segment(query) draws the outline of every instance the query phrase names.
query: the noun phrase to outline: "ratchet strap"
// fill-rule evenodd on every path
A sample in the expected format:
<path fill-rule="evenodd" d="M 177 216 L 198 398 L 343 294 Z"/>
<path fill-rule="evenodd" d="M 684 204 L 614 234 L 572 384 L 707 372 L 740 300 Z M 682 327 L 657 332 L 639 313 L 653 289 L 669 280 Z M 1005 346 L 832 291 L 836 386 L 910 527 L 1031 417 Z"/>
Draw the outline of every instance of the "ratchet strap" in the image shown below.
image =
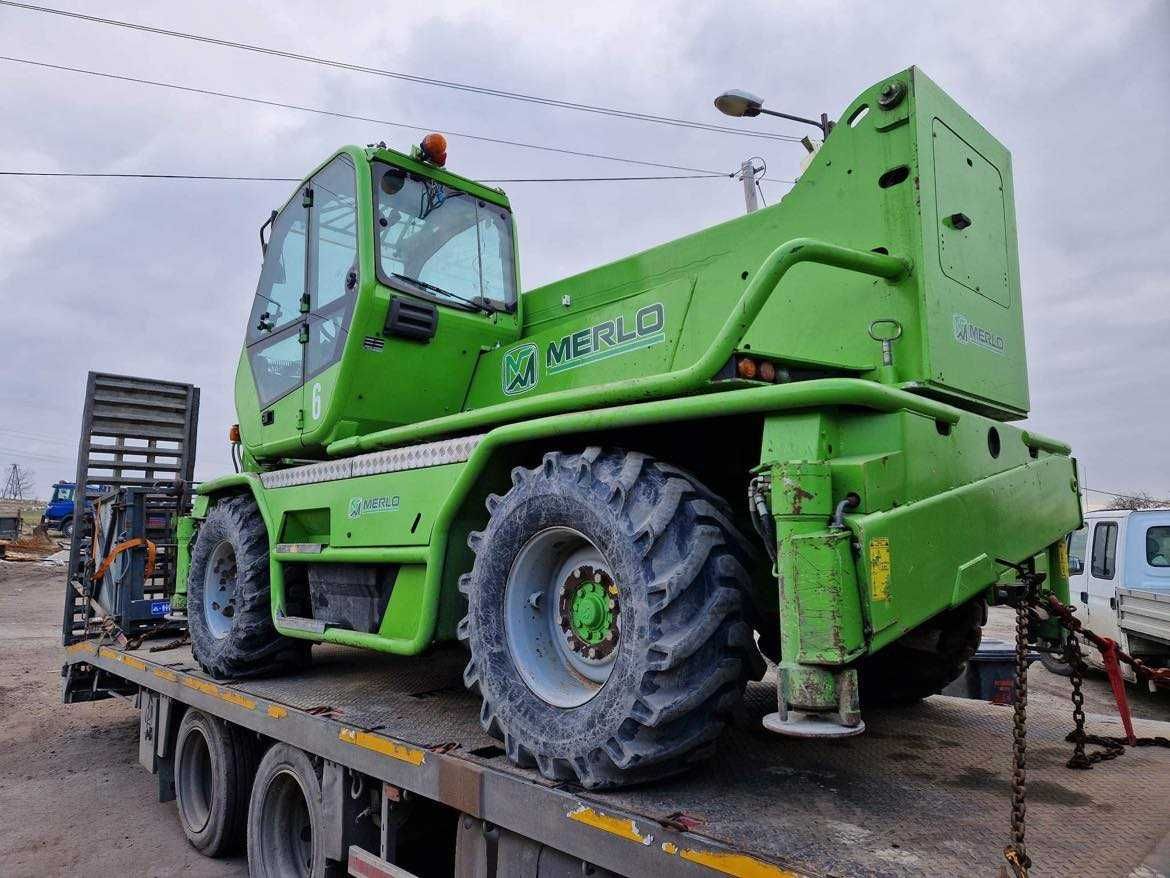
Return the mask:
<path fill-rule="evenodd" d="M 155 543 L 143 537 L 136 537 L 116 544 L 94 572 L 93 579 L 98 580 L 102 579 L 117 556 L 123 552 L 136 547 L 145 546 L 147 550 L 147 557 L 144 577 L 149 579 L 153 572 L 157 552 L 157 548 Z"/>

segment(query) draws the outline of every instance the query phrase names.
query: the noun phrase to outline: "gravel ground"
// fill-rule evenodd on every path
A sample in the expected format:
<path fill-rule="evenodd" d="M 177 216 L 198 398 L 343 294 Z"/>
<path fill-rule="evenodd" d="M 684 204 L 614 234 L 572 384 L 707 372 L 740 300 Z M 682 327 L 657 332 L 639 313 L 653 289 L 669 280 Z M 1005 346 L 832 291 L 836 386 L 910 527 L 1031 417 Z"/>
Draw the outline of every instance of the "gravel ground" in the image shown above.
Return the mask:
<path fill-rule="evenodd" d="M 59 703 L 59 674 L 63 659 L 60 638 L 64 568 L 38 563 L 0 563 L 0 865 L 3 876 L 53 876 L 75 872 L 121 876 L 243 876 L 248 873 L 242 857 L 222 862 L 206 859 L 190 848 L 178 823 L 174 803 L 157 803 L 157 781 L 137 763 L 138 716 L 133 704 L 119 699 L 65 706 Z"/>
<path fill-rule="evenodd" d="M 82 868 L 86 873 L 137 876 L 244 876 L 248 870 L 242 857 L 224 861 L 206 860 L 189 847 L 176 819 L 174 803 L 158 804 L 156 780 L 137 764 L 137 712 L 131 703 L 117 699 L 65 706 L 59 703 L 59 673 L 63 658 L 59 640 L 63 577 L 61 566 L 0 562 L 0 862 L 4 876 L 58 875 Z M 1030 702 L 1068 703 L 1068 681 L 1033 664 L 1030 674 Z M 1170 693 L 1153 695 L 1130 689 L 1134 716 L 1170 721 Z M 1103 676 L 1094 674 L 1085 682 L 1087 712 L 1114 714 L 1112 695 Z M 1011 611 L 994 609 L 984 636 L 1010 641 L 1014 636 Z"/>

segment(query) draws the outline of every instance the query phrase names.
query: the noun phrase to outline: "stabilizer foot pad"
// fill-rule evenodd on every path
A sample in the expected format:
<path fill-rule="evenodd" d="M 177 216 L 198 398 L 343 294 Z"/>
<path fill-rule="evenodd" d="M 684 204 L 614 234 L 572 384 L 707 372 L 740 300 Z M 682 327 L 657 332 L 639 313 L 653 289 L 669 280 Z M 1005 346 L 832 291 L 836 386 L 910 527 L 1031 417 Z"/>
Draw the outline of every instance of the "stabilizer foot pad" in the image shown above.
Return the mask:
<path fill-rule="evenodd" d="M 820 739 L 858 736 L 865 731 L 865 724 L 862 720 L 855 726 L 845 726 L 819 715 L 789 711 L 789 720 L 781 720 L 779 712 L 768 714 L 763 719 L 763 726 L 770 731 L 778 734 L 792 737 Z"/>

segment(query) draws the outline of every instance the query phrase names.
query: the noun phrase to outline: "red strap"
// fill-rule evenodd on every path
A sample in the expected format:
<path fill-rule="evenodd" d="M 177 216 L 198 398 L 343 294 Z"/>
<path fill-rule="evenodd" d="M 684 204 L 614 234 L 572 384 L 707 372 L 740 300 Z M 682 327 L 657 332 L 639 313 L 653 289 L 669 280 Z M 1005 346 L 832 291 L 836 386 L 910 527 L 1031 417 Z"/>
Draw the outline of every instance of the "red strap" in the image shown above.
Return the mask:
<path fill-rule="evenodd" d="M 1132 746 L 1136 741 L 1124 680 L 1121 674 L 1116 642 L 1111 639 L 1102 637 L 1103 644 L 1100 648 L 1103 661 L 1113 692 L 1126 735 L 1127 743 Z"/>
<path fill-rule="evenodd" d="M 124 541 L 114 546 L 102 562 L 93 575 L 94 580 L 101 580 L 117 556 L 123 552 L 132 548 L 145 545 L 147 552 L 147 560 L 144 577 L 150 579 L 154 569 L 157 551 L 156 544 L 145 538 L 140 537 Z"/>

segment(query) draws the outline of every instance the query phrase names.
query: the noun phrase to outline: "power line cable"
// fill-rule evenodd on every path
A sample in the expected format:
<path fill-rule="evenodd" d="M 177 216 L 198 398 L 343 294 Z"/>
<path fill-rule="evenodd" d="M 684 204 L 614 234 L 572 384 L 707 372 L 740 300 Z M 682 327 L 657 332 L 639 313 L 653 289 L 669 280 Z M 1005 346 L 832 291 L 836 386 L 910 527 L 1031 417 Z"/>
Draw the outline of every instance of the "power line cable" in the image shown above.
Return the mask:
<path fill-rule="evenodd" d="M 752 131 L 714 124 L 551 98 L 395 71 L 198 34 L 155 27 L 117 19 L 106 18 L 44 6 L 1 0 L 0 5 L 21 10 L 44 13 L 161 36 L 169 37 L 240 50 L 354 72 L 374 75 L 419 84 L 545 106 L 690 129 L 764 139 L 798 143 L 802 138 L 771 132 Z"/>
<path fill-rule="evenodd" d="M 295 110 L 320 115 L 426 132 L 445 130 L 448 135 L 488 143 L 616 162 L 717 176 L 726 176 L 723 172 L 699 168 L 530 143 L 438 128 L 434 126 L 424 126 L 313 107 L 194 87 L 163 81 L 140 78 L 4 55 L 0 55 L 0 60 L 43 68 L 215 97 L 272 107 Z"/>
<path fill-rule="evenodd" d="M 304 178 L 288 177 L 236 175 L 207 175 L 129 172 L 68 172 L 46 171 L 20 171 L 0 170 L 0 176 L 17 177 L 82 178 L 145 179 L 244 182 L 299 182 Z M 629 182 L 704 179 L 728 179 L 732 174 L 704 174 L 683 175 L 623 176 L 567 177 L 532 178 L 484 178 L 476 181 L 482 183 L 562 183 L 585 182 Z"/>

